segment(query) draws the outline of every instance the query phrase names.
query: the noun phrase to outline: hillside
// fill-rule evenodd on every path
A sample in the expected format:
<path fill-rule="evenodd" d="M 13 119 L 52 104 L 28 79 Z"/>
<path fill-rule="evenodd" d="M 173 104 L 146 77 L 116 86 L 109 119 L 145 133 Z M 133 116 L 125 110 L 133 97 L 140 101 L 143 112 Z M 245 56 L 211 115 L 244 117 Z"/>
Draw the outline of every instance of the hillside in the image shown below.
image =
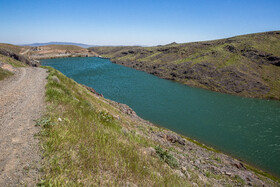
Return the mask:
<path fill-rule="evenodd" d="M 81 43 L 67 42 L 49 42 L 45 43 L 39 43 L 25 44 L 21 46 L 29 46 L 36 47 L 50 45 L 73 45 L 78 46 L 83 48 L 87 48 L 95 46 L 96 45 L 90 45 Z"/>
<path fill-rule="evenodd" d="M 67 57 L 78 57 L 82 56 L 86 57 L 91 56 L 96 56 L 96 53 L 94 52 L 89 51 L 86 49 L 78 46 L 72 45 L 45 45 L 47 46 L 31 47 L 30 47 L 24 51 L 21 51 L 21 55 L 22 54 L 29 57 L 29 58 L 36 59 L 54 58 Z"/>
<path fill-rule="evenodd" d="M 191 139 L 154 125 L 138 117 L 134 111 L 127 106 L 104 98 L 92 89 L 79 84 L 65 76 L 55 69 L 48 67 L 48 75 L 45 95 L 46 105 L 44 116 L 37 120 L 36 126 L 41 127 L 41 131 L 35 135 L 40 138 L 43 157 L 42 168 L 32 164 L 24 157 L 12 157 L 12 159 L 23 159 L 26 165 L 15 170 L 17 176 L 35 177 L 38 181 L 39 170 L 41 175 L 39 186 L 124 186 L 224 186 L 252 186 L 279 186 L 279 179 L 253 167 Z M 17 75 L 5 82 L 13 81 L 12 84 L 6 84 L 0 81 L 0 88 L 13 95 L 20 95 L 21 99 L 17 102 L 17 97 L 12 101 L 13 105 L 24 105 L 27 95 L 31 102 L 29 107 L 18 107 L 16 116 L 20 116 L 32 124 L 33 120 L 27 119 L 27 115 L 32 117 L 37 116 L 38 112 L 32 113 L 31 108 L 38 109 L 37 104 L 32 104 L 34 94 L 32 89 L 23 85 L 27 84 L 34 89 L 38 89 L 38 79 L 45 80 L 44 76 L 35 76 L 34 72 L 43 72 L 41 68 L 19 68 L 27 65 L 3 54 L 0 59 L 1 63 L 13 66 L 19 72 L 23 72 L 18 85 Z M 24 153 L 30 155 L 26 158 L 36 158 L 35 162 L 40 162 L 40 155 L 35 151 L 26 151 L 21 144 L 17 144 L 16 153 L 20 155 Z M 17 123 L 19 129 L 24 130 L 21 122 L 17 117 L 15 121 L 12 116 L 12 121 Z M 25 138 L 29 140 L 24 142 L 29 144 L 34 135 L 26 135 Z M 5 111 L 15 111 L 10 109 L 3 111 L 5 116 L 11 116 Z M 6 184 L 16 185 L 17 181 L 13 180 Z M 6 107 L 14 107 L 4 103 L 10 100 L 6 100 L 2 103 Z M 5 135 L 13 135 L 14 128 L 10 128 L 11 132 Z M 11 175 L 14 170 L 3 170 Z M 17 89 L 16 93 L 6 88 Z M 23 73 L 32 69 L 33 73 Z M 12 141 L 1 141 L 1 143 L 8 143 Z M 31 125 L 28 132 L 35 127 Z M 0 152 L 7 154 L 6 150 Z M 20 184 L 31 184 L 26 182 Z M 42 95 L 37 95 L 42 99 Z M 26 112 L 21 114 L 22 110 Z M 3 157 L 9 159 L 11 157 Z"/>
<path fill-rule="evenodd" d="M 165 79 L 168 79 L 192 86 L 203 88 L 215 91 L 243 96 L 276 99 L 280 100 L 280 31 L 269 32 L 244 35 L 225 39 L 210 41 L 178 44 L 172 43 L 164 46 L 146 47 L 93 47 L 88 49 L 97 53 L 103 57 L 109 58 L 115 63 L 141 70 Z"/>
<path fill-rule="evenodd" d="M 74 45 L 47 45 L 34 47 L 26 46 L 20 46 L 9 44 L 0 43 L 0 54 L 8 56 L 14 56 L 13 59 L 14 57 L 17 61 L 19 57 L 15 57 L 16 56 L 20 56 L 21 58 L 25 58 L 31 61 L 48 58 L 52 58 L 71 57 L 78 57 L 82 56 L 85 57 L 92 56 L 96 56 L 98 55 L 94 52 L 90 51 L 87 49 Z"/>

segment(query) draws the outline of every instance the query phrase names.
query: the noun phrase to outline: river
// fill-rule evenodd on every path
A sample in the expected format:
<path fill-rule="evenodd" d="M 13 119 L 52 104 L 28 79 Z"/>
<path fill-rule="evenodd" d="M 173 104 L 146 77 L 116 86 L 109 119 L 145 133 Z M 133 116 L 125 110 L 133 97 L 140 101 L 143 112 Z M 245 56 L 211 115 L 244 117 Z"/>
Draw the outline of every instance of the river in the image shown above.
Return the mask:
<path fill-rule="evenodd" d="M 104 97 L 115 101 L 129 105 L 139 116 L 156 124 L 197 140 L 205 144 L 232 155 L 251 164 L 280 177 L 280 102 L 276 101 L 247 98 L 229 95 L 191 87 L 167 80 L 161 79 L 155 76 L 134 69 L 111 63 L 110 60 L 93 57 L 81 57 L 79 58 L 64 58 L 41 60 L 42 65 L 54 67 L 62 73 L 78 82 L 94 88 L 97 92 L 102 93 Z"/>

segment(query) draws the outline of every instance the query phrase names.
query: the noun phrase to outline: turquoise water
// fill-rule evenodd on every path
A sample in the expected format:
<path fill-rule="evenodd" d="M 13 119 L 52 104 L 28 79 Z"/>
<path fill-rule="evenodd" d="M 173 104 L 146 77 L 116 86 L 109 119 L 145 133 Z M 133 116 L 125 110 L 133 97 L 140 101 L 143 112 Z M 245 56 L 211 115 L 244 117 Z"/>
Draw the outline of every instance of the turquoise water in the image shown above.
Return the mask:
<path fill-rule="evenodd" d="M 78 82 L 94 88 L 97 92 L 102 93 L 105 97 L 118 102 L 127 104 L 136 111 L 139 116 L 154 123 L 195 139 L 234 156 L 263 169 L 275 175 L 280 176 L 280 102 L 246 98 L 213 92 L 197 88 L 193 88 L 177 83 L 159 78 L 155 76 L 139 71 L 112 63 L 108 59 L 92 58 L 62 58 L 56 59 L 41 60 L 42 65 L 51 66 Z"/>

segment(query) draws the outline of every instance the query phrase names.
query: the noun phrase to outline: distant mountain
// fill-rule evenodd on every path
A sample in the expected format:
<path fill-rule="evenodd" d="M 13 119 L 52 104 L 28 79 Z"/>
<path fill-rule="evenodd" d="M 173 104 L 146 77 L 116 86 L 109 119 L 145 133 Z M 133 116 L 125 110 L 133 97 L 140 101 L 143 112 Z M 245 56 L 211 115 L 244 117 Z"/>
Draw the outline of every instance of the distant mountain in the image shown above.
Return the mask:
<path fill-rule="evenodd" d="M 35 47 L 39 46 L 54 45 L 73 45 L 82 47 L 84 48 L 95 47 L 98 45 L 90 45 L 81 43 L 67 42 L 48 42 L 46 43 L 39 43 L 25 44 L 21 45 L 24 46 L 30 46 Z"/>

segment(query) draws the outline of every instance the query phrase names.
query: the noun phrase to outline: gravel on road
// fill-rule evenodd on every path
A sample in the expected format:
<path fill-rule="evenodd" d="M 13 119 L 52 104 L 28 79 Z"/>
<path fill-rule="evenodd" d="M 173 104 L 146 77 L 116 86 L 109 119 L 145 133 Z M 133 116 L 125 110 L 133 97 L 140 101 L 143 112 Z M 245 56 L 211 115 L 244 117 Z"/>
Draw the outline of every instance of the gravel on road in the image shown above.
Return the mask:
<path fill-rule="evenodd" d="M 39 150 L 39 140 L 34 137 L 35 134 L 39 132 L 40 128 L 35 126 L 35 120 L 39 118 L 43 114 L 45 105 L 44 102 L 46 80 L 47 74 L 47 70 L 40 68 L 29 67 L 27 68 L 17 68 L 13 76 L 0 82 L 0 186 L 35 186 L 38 181 L 41 158 Z"/>

